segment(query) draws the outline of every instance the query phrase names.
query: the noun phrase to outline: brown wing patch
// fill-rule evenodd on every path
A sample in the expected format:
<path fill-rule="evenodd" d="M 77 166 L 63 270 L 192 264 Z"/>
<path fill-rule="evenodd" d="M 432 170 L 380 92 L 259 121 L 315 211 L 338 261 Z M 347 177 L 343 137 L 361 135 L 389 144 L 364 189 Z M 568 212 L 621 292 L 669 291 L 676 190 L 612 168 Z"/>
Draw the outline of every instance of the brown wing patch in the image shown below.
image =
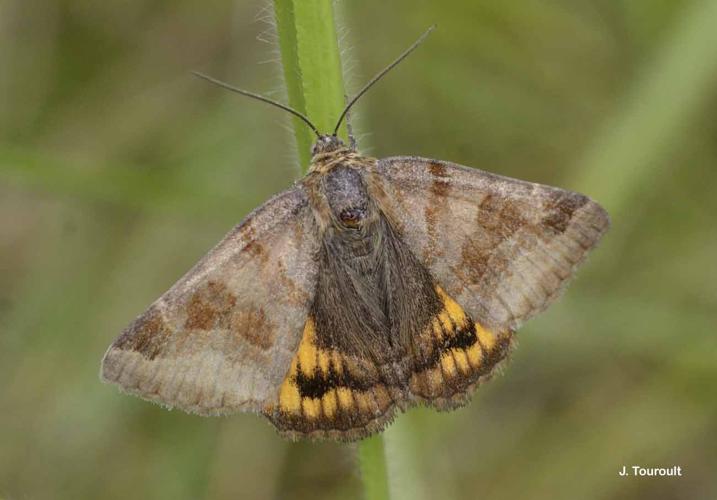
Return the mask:
<path fill-rule="evenodd" d="M 286 297 L 292 304 L 299 305 L 307 303 L 310 298 L 309 294 L 304 291 L 301 287 L 297 285 L 296 281 L 292 279 L 288 276 L 286 265 L 280 261 L 276 268 L 278 280 L 283 288 L 286 290 Z"/>
<path fill-rule="evenodd" d="M 429 164 L 429 170 L 431 174 L 435 177 L 439 177 L 443 178 L 450 177 L 444 164 L 440 162 L 435 161 Z"/>
<path fill-rule="evenodd" d="M 243 248 L 242 253 L 245 253 L 256 259 L 262 265 L 266 264 L 269 258 L 266 248 L 256 238 L 256 231 L 252 225 L 249 225 L 243 228 L 243 233 L 247 241 L 247 245 Z"/>
<path fill-rule="evenodd" d="M 422 354 L 419 358 L 409 382 L 410 391 L 417 399 L 440 409 L 450 409 L 465 403 L 476 384 L 491 374 L 499 362 L 508 355 L 512 337 L 512 331 L 495 331 L 473 321 L 463 308 L 448 295 L 441 287 L 437 286 L 436 291 L 443 304 L 443 308 L 438 315 L 431 320 L 419 337 Z"/>
<path fill-rule="evenodd" d="M 461 261 L 452 266 L 452 270 L 461 278 L 461 283 L 478 284 L 487 272 L 498 274 L 504 272 L 510 262 L 509 258 L 497 254 L 496 249 L 507 239 L 511 237 L 520 229 L 526 225 L 526 221 L 517 208 L 509 201 L 488 193 L 481 202 L 476 213 L 476 225 L 486 229 L 485 234 L 480 238 L 465 238 L 461 247 Z"/>
<path fill-rule="evenodd" d="M 451 217 L 447 207 L 443 201 L 450 191 L 449 176 L 445 166 L 439 162 L 434 162 L 429 165 L 429 171 L 433 177 L 430 190 L 430 195 L 424 209 L 424 218 L 428 236 L 427 246 L 422 256 L 425 261 L 432 262 L 443 257 L 443 253 L 441 250 L 443 244 L 441 238 L 439 226 L 446 217 Z"/>
<path fill-rule="evenodd" d="M 215 328 L 227 327 L 230 315 L 236 304 L 236 297 L 228 289 L 224 283 L 216 281 L 209 281 L 194 292 L 189 301 L 187 308 L 187 317 L 184 326 L 187 329 L 209 330 Z"/>
<path fill-rule="evenodd" d="M 526 220 L 521 214 L 519 209 L 508 199 L 492 194 L 488 194 L 481 202 L 476 213 L 476 221 L 479 226 L 489 230 L 501 241 L 510 237 L 517 231 L 526 224 Z"/>
<path fill-rule="evenodd" d="M 455 271 L 461 278 L 461 283 L 478 283 L 487 270 L 491 256 L 490 250 L 482 248 L 471 240 L 466 240 L 461 248 L 461 261 L 459 265 L 455 267 Z"/>
<path fill-rule="evenodd" d="M 159 353 L 171 331 L 158 308 L 153 306 L 129 325 L 120 337 L 116 340 L 115 345 L 118 349 L 136 351 L 149 360 L 153 360 Z"/>
<path fill-rule="evenodd" d="M 393 391 L 381 382 L 377 368 L 370 361 L 342 353 L 335 349 L 320 347 L 317 343 L 315 321 L 309 316 L 305 325 L 302 339 L 290 368 L 279 389 L 278 404 L 265 407 L 264 413 L 284 435 L 290 437 L 331 438 L 343 440 L 354 440 L 368 435 L 380 429 L 392 418 L 394 402 Z"/>
<path fill-rule="evenodd" d="M 556 233 L 564 233 L 576 210 L 580 208 L 588 202 L 588 198 L 577 193 L 563 192 L 558 191 L 551 194 L 544 208 L 547 214 L 541 221 L 543 225 L 553 229 Z"/>
<path fill-rule="evenodd" d="M 259 307 L 236 311 L 232 315 L 230 321 L 230 329 L 232 333 L 244 341 L 261 350 L 268 350 L 274 345 L 275 337 L 274 331 L 275 329 L 266 316 L 263 308 Z"/>

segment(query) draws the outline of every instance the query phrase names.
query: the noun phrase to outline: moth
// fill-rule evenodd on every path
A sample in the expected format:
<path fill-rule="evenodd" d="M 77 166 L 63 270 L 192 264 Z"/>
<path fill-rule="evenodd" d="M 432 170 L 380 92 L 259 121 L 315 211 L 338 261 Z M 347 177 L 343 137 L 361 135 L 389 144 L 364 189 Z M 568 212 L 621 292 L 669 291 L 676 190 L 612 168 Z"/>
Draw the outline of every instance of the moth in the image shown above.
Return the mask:
<path fill-rule="evenodd" d="M 292 438 L 356 440 L 382 430 L 399 411 L 420 403 L 445 411 L 465 404 L 476 387 L 490 378 L 510 353 L 518 326 L 553 302 L 609 226 L 607 211 L 586 196 L 554 187 L 513 179 L 448 162 L 408 156 L 377 159 L 360 155 L 353 140 L 347 146 L 336 134 L 350 107 L 368 88 L 417 47 L 428 32 L 364 87 L 343 111 L 333 134 L 321 134 L 304 115 L 279 103 L 208 78 L 214 82 L 288 110 L 306 122 L 317 135 L 309 170 L 305 177 L 252 212 L 182 278 L 128 326 L 107 350 L 101 368 L 101 378 L 145 399 L 201 415 L 253 412 L 266 416 L 282 435 Z"/>

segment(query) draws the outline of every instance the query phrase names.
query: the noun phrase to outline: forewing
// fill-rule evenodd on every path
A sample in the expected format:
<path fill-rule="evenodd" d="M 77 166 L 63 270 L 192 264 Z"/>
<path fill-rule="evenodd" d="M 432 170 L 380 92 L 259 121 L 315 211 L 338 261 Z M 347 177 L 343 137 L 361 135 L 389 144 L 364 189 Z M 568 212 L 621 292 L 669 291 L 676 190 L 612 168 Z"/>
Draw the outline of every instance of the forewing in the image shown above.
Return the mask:
<path fill-rule="evenodd" d="M 583 195 L 553 187 L 508 178 L 446 162 L 413 157 L 395 157 L 377 161 L 374 173 L 374 193 L 399 230 L 403 238 L 446 291 L 475 319 L 488 326 L 500 329 L 515 329 L 525 320 L 547 307 L 558 295 L 566 283 L 609 226 L 608 215 L 602 207 Z"/>
<path fill-rule="evenodd" d="M 281 383 L 299 343 L 315 285 L 317 240 L 315 224 L 303 187 L 300 185 L 273 198 L 252 213 L 234 229 L 190 271 L 134 321 L 110 347 L 102 360 L 102 379 L 117 384 L 126 391 L 168 406 L 202 414 L 222 414 L 240 410 L 258 410 L 276 401 Z"/>

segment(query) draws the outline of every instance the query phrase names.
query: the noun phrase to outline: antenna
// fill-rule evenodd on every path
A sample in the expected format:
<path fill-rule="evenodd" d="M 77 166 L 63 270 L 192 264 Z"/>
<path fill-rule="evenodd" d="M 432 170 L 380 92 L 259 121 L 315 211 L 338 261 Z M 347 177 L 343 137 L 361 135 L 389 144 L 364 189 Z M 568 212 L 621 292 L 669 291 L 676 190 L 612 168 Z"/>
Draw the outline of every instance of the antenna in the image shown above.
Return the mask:
<path fill-rule="evenodd" d="M 322 136 L 318 130 L 308 118 L 308 117 L 292 108 L 288 106 L 258 94 L 238 88 L 199 72 L 192 71 L 192 74 L 196 76 L 228 90 L 249 97 L 272 105 L 288 112 L 299 118 L 307 124 L 316 135 L 318 137 Z"/>
<path fill-rule="evenodd" d="M 351 100 L 346 106 L 340 116 L 333 132 L 334 137 L 336 135 L 341 124 L 350 109 L 358 100 L 365 93 L 387 73 L 401 62 L 422 43 L 425 39 L 436 27 L 435 24 L 430 27 L 407 49 L 390 64 L 370 80 Z"/>

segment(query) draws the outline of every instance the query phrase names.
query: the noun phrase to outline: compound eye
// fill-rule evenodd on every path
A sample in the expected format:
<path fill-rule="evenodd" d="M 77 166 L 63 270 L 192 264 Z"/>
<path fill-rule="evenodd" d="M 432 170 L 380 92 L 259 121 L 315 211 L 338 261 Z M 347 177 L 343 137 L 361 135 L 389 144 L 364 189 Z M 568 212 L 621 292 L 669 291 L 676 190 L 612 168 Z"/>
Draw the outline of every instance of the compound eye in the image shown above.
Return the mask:
<path fill-rule="evenodd" d="M 340 212 L 339 217 L 341 221 L 345 226 L 353 228 L 358 228 L 362 220 L 364 219 L 366 210 L 362 207 L 352 207 L 344 209 Z"/>

